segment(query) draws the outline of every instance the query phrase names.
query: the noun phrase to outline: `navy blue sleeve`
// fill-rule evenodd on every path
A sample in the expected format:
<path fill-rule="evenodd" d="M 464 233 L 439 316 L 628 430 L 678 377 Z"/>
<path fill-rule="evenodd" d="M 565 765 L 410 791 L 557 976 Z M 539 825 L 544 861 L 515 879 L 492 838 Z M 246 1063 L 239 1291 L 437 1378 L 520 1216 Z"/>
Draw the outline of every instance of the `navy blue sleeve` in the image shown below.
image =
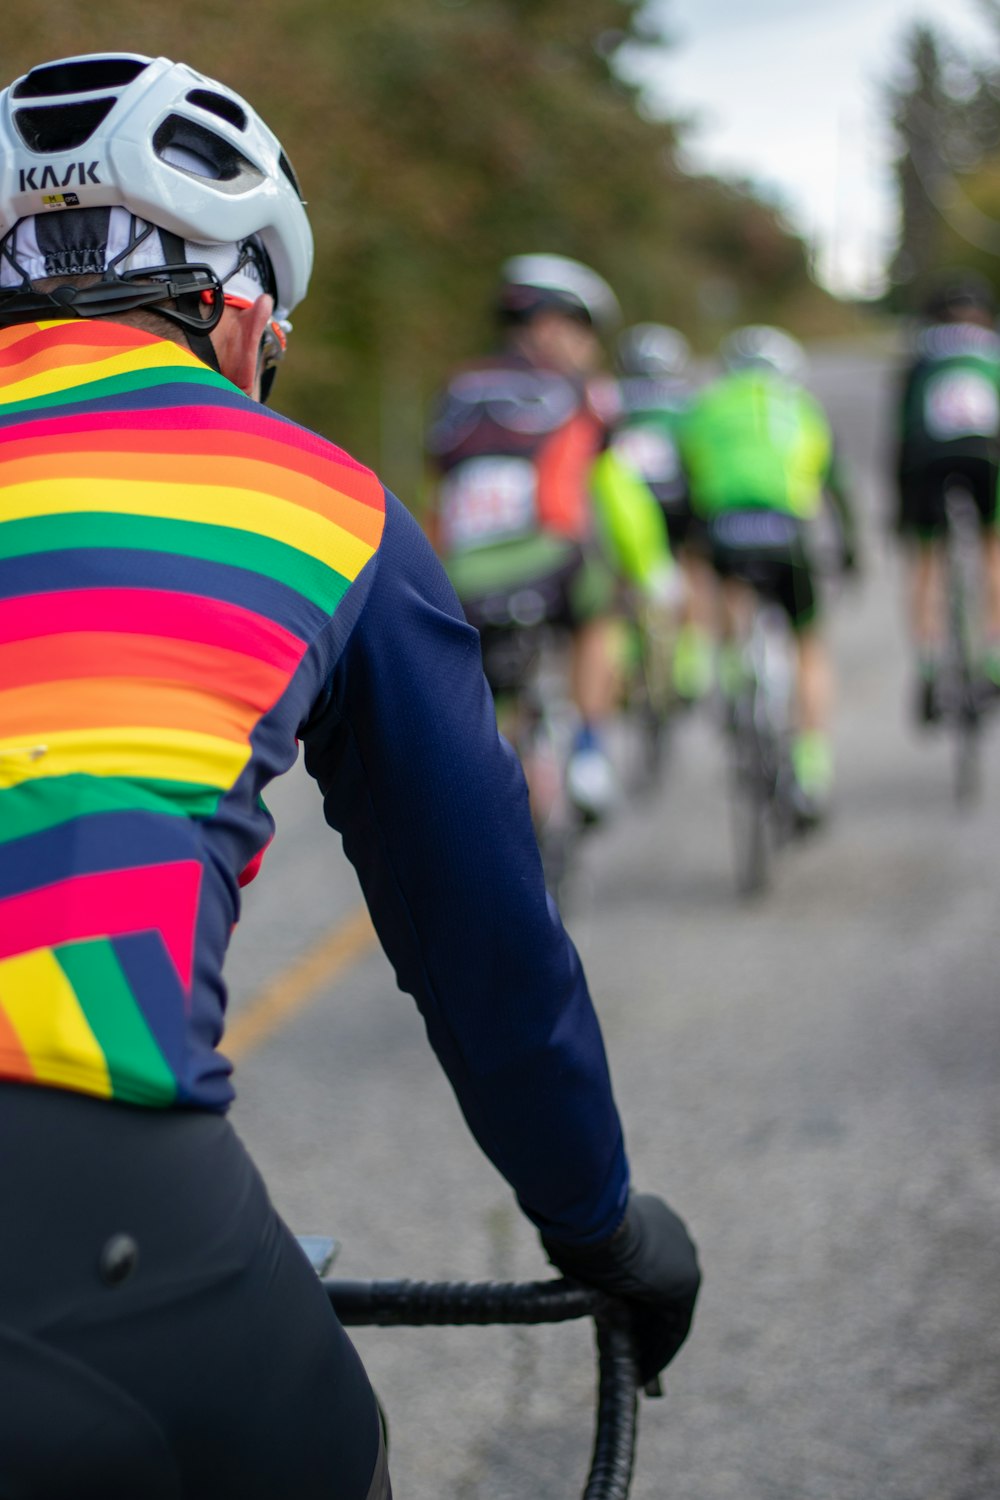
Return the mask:
<path fill-rule="evenodd" d="M 365 598 L 332 673 L 325 701 L 303 732 L 307 767 L 322 787 L 327 821 L 340 832 L 400 987 L 416 998 L 431 1041 L 478 1143 L 512 1186 L 525 1213 L 552 1237 L 581 1243 L 610 1235 L 624 1214 L 628 1169 L 600 1031 L 578 956 L 545 889 L 521 771 L 515 755 L 497 733 L 492 700 L 482 672 L 479 642 L 426 539 L 402 505 L 390 495 L 382 545 L 360 579 Z"/>

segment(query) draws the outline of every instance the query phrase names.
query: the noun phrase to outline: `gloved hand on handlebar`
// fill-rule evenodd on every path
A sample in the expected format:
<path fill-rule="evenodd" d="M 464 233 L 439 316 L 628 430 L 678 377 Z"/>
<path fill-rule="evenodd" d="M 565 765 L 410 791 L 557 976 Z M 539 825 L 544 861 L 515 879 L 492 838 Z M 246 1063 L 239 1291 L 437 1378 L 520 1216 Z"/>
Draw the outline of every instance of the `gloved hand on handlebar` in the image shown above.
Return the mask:
<path fill-rule="evenodd" d="M 649 1385 L 677 1353 L 689 1332 L 700 1281 L 696 1249 L 682 1220 L 658 1196 L 632 1193 L 622 1223 L 608 1240 L 585 1246 L 568 1245 L 542 1236 L 542 1244 L 551 1262 L 566 1276 L 624 1299 L 629 1303 L 638 1358 L 640 1384 Z"/>

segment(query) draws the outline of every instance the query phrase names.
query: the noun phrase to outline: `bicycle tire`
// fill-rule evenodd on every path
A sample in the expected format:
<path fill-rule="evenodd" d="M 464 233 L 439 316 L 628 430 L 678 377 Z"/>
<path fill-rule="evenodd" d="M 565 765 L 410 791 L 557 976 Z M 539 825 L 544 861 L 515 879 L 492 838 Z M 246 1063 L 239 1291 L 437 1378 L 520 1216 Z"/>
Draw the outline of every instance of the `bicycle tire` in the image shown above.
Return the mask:
<path fill-rule="evenodd" d="M 637 1368 L 628 1314 L 621 1302 L 567 1280 L 521 1283 L 432 1283 L 412 1281 L 352 1281 L 324 1277 L 322 1285 L 343 1326 L 434 1326 L 550 1323 L 590 1316 L 596 1323 L 598 1378 L 593 1448 L 582 1500 L 627 1500 L 634 1466 L 637 1419 Z"/>
<path fill-rule="evenodd" d="M 542 864 L 546 888 L 558 903 L 565 897 L 576 860 L 577 847 L 583 831 L 583 819 L 569 798 L 565 783 L 566 751 L 546 709 L 539 704 L 529 732 L 519 750 L 530 792 L 533 824 Z M 539 799 L 538 790 L 543 777 L 546 789 L 544 797 Z"/>
<path fill-rule="evenodd" d="M 980 745 L 983 706 L 980 697 L 969 599 L 974 592 L 974 579 L 968 550 L 970 541 L 967 509 L 972 502 L 964 490 L 957 486 L 949 490 L 946 500 L 948 522 L 947 543 L 948 636 L 950 692 L 949 717 L 954 733 L 953 792 L 957 806 L 968 807 L 978 800 L 982 783 Z"/>
<path fill-rule="evenodd" d="M 754 694 L 751 684 L 734 709 L 732 762 L 730 776 L 730 817 L 737 893 L 745 898 L 759 895 L 769 886 L 771 874 L 770 823 L 771 792 L 764 763 L 764 757 L 755 721 Z"/>
<path fill-rule="evenodd" d="M 671 714 L 649 702 L 643 710 L 641 739 L 643 759 L 642 766 L 642 790 L 655 790 L 661 782 L 669 761 L 671 745 Z"/>
<path fill-rule="evenodd" d="M 980 745 L 980 726 L 978 710 L 963 711 L 960 715 L 956 733 L 953 788 L 956 804 L 960 807 L 969 807 L 979 800 L 982 783 Z"/>
<path fill-rule="evenodd" d="M 565 779 L 569 740 L 565 714 L 554 708 L 537 676 L 551 637 L 543 626 L 532 631 L 534 646 L 522 680 L 507 691 L 512 726 L 505 733 L 519 760 L 527 782 L 532 822 L 543 866 L 546 886 L 557 902 L 564 893 L 568 879 L 575 865 L 577 848 L 585 822 L 567 794 Z"/>
<path fill-rule="evenodd" d="M 635 793 L 642 795 L 655 791 L 661 781 L 669 757 L 671 732 L 677 708 L 677 700 L 672 681 L 674 642 L 666 639 L 663 633 L 652 628 L 641 617 L 632 624 L 636 635 L 636 658 L 631 666 L 624 701 L 625 718 L 633 725 L 636 748 L 633 780 Z"/>

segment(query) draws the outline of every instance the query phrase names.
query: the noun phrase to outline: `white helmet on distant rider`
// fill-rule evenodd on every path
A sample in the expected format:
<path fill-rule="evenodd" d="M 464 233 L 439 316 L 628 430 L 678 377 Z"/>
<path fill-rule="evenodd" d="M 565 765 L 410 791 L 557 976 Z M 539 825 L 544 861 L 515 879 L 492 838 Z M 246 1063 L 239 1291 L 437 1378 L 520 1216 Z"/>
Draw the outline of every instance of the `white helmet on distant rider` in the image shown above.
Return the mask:
<path fill-rule="evenodd" d="M 807 365 L 806 351 L 795 338 L 783 330 L 769 325 L 749 325 L 735 330 L 722 341 L 719 352 L 724 365 L 730 371 L 752 370 L 769 370 L 789 380 L 796 380 L 804 375 Z"/>
<path fill-rule="evenodd" d="M 690 361 L 691 350 L 688 340 L 678 329 L 663 324 L 646 322 L 634 325 L 622 331 L 617 341 L 617 362 L 621 373 L 627 376 L 678 377 L 684 373 Z"/>
<path fill-rule="evenodd" d="M 508 325 L 528 322 L 540 310 L 554 310 L 581 321 L 599 332 L 608 332 L 620 322 L 621 312 L 616 296 L 604 278 L 583 263 L 561 255 L 541 253 L 514 256 L 501 266 L 501 285 L 498 301 L 498 312 L 502 322 Z"/>

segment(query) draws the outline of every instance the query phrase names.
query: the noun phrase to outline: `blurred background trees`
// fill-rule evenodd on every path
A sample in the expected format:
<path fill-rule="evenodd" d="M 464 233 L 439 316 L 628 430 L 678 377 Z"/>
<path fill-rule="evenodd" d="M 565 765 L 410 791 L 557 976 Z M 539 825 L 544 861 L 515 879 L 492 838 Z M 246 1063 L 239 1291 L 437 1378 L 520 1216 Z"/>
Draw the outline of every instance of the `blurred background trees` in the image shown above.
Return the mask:
<path fill-rule="evenodd" d="M 583 258 L 607 275 L 629 318 L 674 322 L 705 350 L 733 323 L 767 318 L 806 336 L 843 327 L 845 311 L 810 278 L 808 250 L 775 207 L 745 185 L 685 174 L 678 165 L 679 124 L 651 117 L 614 69 L 618 48 L 665 45 L 644 19 L 640 0 L 305 0 L 177 0 L 169 7 L 139 7 L 117 0 L 86 9 L 70 0 L 33 0 L 6 29 L 1 53 L 6 81 L 47 59 L 107 48 L 184 59 L 244 93 L 278 132 L 303 184 L 317 238 L 316 274 L 310 296 L 297 315 L 293 357 L 279 379 L 279 408 L 347 445 L 410 499 L 419 486 L 420 442 L 427 402 L 449 365 L 489 343 L 496 268 L 511 253 L 548 249 Z"/>
<path fill-rule="evenodd" d="M 896 310 L 917 310 L 928 285 L 942 269 L 961 266 L 975 268 L 1000 288 L 1000 0 L 980 0 L 997 36 L 996 55 L 976 59 L 962 53 L 941 29 L 916 23 L 903 38 L 896 76 L 886 88 L 887 111 L 899 142 L 895 170 L 900 211 L 900 239 L 891 269 L 890 306 Z"/>

